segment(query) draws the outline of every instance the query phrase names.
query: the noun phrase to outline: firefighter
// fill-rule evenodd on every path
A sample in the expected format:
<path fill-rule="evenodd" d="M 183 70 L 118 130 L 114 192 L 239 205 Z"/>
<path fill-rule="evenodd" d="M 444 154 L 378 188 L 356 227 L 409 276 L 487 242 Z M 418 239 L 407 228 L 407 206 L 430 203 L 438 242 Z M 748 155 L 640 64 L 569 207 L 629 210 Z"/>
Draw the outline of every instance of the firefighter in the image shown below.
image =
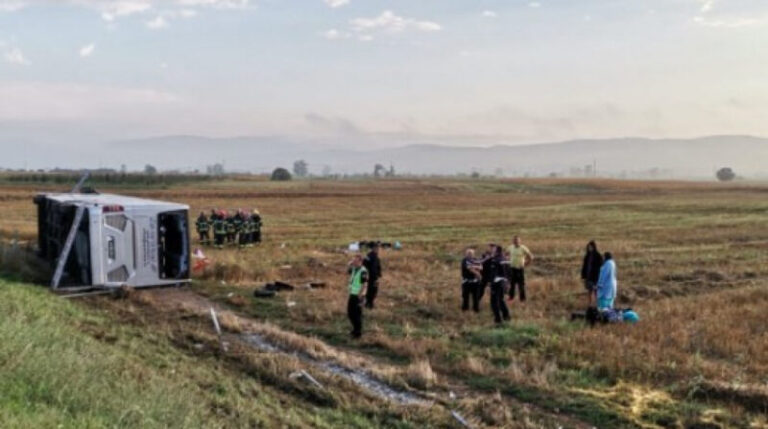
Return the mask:
<path fill-rule="evenodd" d="M 262 238 L 261 235 L 262 220 L 258 209 L 254 209 L 251 217 L 254 225 L 254 230 L 252 242 L 256 243 L 261 243 Z"/>
<path fill-rule="evenodd" d="M 238 246 L 242 248 L 246 246 L 247 242 L 247 230 L 246 219 L 247 217 L 245 213 L 242 209 L 238 209 L 238 211 L 235 217 L 234 221 L 236 229 Z"/>
<path fill-rule="evenodd" d="M 226 239 L 228 244 L 234 244 L 237 232 L 233 215 L 226 214 L 225 219 Z"/>
<path fill-rule="evenodd" d="M 244 214 L 244 229 L 245 243 L 246 247 L 253 247 L 254 227 L 254 223 L 251 216 Z"/>
<path fill-rule="evenodd" d="M 196 228 L 199 235 L 199 240 L 201 244 L 209 244 L 210 240 L 209 234 L 210 226 L 209 220 L 204 212 L 200 212 L 199 216 L 196 221 Z"/>
<path fill-rule="evenodd" d="M 213 225 L 215 245 L 218 249 L 223 247 L 226 235 L 226 226 L 224 217 L 222 212 L 216 212 L 215 217 L 213 220 Z"/>

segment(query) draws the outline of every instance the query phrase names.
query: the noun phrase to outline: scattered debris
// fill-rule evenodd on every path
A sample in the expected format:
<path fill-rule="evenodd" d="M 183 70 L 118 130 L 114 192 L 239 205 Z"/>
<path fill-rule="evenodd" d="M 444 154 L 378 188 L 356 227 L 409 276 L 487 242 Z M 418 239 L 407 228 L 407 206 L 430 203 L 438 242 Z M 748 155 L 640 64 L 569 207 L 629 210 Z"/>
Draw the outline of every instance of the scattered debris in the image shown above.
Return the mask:
<path fill-rule="evenodd" d="M 273 290 L 260 289 L 256 289 L 252 295 L 256 298 L 270 298 L 275 296 L 276 292 Z"/>
<path fill-rule="evenodd" d="M 295 301 L 287 301 L 286 304 L 287 307 L 290 308 L 297 306 Z"/>
<path fill-rule="evenodd" d="M 281 291 L 291 291 L 295 290 L 295 286 L 292 285 L 284 282 L 278 281 L 273 282 L 275 283 L 269 283 L 264 286 L 265 291 L 266 290 Z"/>
<path fill-rule="evenodd" d="M 288 378 L 295 379 L 302 379 L 307 381 L 316 387 L 320 389 L 324 389 L 324 386 L 320 383 L 313 377 L 309 373 L 304 370 L 300 370 L 290 374 Z"/>
<path fill-rule="evenodd" d="M 211 306 L 210 312 L 213 324 L 219 340 L 219 342 L 222 352 L 226 353 L 228 350 L 227 343 L 223 341 L 222 337 L 222 333 L 221 329 L 215 309 Z"/>
<path fill-rule="evenodd" d="M 324 282 L 309 282 L 306 286 L 310 289 L 322 289 L 326 288 L 327 284 Z"/>
<path fill-rule="evenodd" d="M 466 420 L 466 419 L 459 414 L 459 413 L 454 410 L 451 410 L 451 414 L 457 422 L 461 424 L 463 427 L 468 428 L 468 429 L 472 427 Z"/>
<path fill-rule="evenodd" d="M 200 248 L 196 248 L 192 256 L 195 261 L 193 267 L 193 272 L 201 272 L 212 262 L 208 259 Z"/>

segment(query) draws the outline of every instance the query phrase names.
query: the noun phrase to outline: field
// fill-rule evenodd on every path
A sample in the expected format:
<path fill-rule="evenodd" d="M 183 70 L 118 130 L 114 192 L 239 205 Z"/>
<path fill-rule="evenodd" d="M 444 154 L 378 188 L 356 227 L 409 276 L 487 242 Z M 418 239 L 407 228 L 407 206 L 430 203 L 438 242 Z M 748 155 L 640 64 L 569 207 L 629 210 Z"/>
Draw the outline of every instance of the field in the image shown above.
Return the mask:
<path fill-rule="evenodd" d="M 0 186 L 0 233 L 3 237 L 0 336 L 0 419 L 3 427 L 52 426 L 77 427 L 460 427 L 449 411 L 456 411 L 475 427 L 690 427 L 768 427 L 768 228 L 768 186 L 756 184 L 542 180 L 398 179 L 374 181 L 301 181 L 274 183 L 252 178 L 127 188 L 124 193 L 191 204 L 193 215 L 202 210 L 258 207 L 264 219 L 264 243 L 252 249 L 203 249 L 212 262 L 189 289 L 134 292 L 123 300 L 101 297 L 67 301 L 25 284 L 44 277 L 23 252 L 36 235 L 35 211 L 31 199 L 35 192 L 58 185 L 7 182 Z M 528 303 L 511 303 L 512 321 L 502 328 L 494 328 L 486 294 L 480 314 L 460 311 L 459 262 L 466 247 L 482 249 L 490 242 L 508 244 L 516 233 L 537 257 L 528 271 Z M 619 305 L 633 307 L 643 320 L 637 325 L 586 326 L 569 320 L 570 312 L 584 309 L 585 298 L 578 274 L 584 247 L 592 239 L 615 256 L 619 274 Z M 403 250 L 382 250 L 384 271 L 377 309 L 365 313 L 363 339 L 351 341 L 346 313 L 346 247 L 352 241 L 367 240 L 402 241 Z M 327 362 L 365 371 L 394 389 L 428 399 L 426 404 L 403 405 L 384 398 L 342 376 L 322 370 Z M 272 299 L 253 299 L 252 290 L 274 279 L 301 286 L 311 281 L 327 283 L 327 288 L 281 292 Z M 211 304 L 218 307 L 231 349 L 221 352 L 206 312 Z M 280 346 L 279 350 L 250 349 L 241 338 L 252 331 Z M 294 376 L 303 368 L 321 383 L 321 388 Z"/>

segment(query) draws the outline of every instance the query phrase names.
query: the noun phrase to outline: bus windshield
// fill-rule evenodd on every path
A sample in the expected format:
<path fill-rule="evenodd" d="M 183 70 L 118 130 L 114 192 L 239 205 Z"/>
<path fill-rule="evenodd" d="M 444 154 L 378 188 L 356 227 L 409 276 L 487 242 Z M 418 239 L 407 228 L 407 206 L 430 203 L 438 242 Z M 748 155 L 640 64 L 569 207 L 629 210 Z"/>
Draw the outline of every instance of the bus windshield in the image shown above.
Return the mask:
<path fill-rule="evenodd" d="M 158 215 L 158 241 L 159 273 L 160 279 L 185 279 L 189 277 L 189 257 L 188 227 L 187 210 L 165 212 Z"/>

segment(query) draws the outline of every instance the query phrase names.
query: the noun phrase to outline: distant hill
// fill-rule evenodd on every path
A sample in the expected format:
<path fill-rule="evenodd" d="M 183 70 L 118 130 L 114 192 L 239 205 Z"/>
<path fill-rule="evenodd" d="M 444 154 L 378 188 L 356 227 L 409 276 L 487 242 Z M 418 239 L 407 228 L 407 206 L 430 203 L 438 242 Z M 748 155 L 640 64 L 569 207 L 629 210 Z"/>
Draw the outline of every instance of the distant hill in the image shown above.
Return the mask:
<path fill-rule="evenodd" d="M 191 168 L 224 161 L 227 168 L 265 173 L 277 166 L 291 167 L 293 160 L 306 159 L 313 173 L 319 174 L 325 166 L 335 173 L 353 173 L 372 172 L 374 164 L 393 165 L 397 171 L 418 174 L 451 174 L 478 171 L 484 174 L 493 174 L 499 170 L 506 175 L 541 175 L 578 173 L 578 169 L 596 163 L 599 174 L 634 177 L 712 177 L 714 169 L 724 166 L 732 167 L 738 174 L 748 176 L 768 176 L 768 139 L 748 136 L 714 136 L 691 139 L 660 139 L 628 138 L 597 140 L 582 140 L 526 145 L 498 145 L 487 147 L 443 145 L 438 141 L 425 142 L 402 139 L 402 146 L 385 149 L 349 149 L 331 142 L 319 142 L 278 136 L 264 137 L 209 138 L 193 136 L 168 136 L 147 139 L 110 142 L 107 150 L 132 166 L 154 163 L 162 168 Z M 369 142 L 362 136 L 354 147 L 365 148 Z"/>

